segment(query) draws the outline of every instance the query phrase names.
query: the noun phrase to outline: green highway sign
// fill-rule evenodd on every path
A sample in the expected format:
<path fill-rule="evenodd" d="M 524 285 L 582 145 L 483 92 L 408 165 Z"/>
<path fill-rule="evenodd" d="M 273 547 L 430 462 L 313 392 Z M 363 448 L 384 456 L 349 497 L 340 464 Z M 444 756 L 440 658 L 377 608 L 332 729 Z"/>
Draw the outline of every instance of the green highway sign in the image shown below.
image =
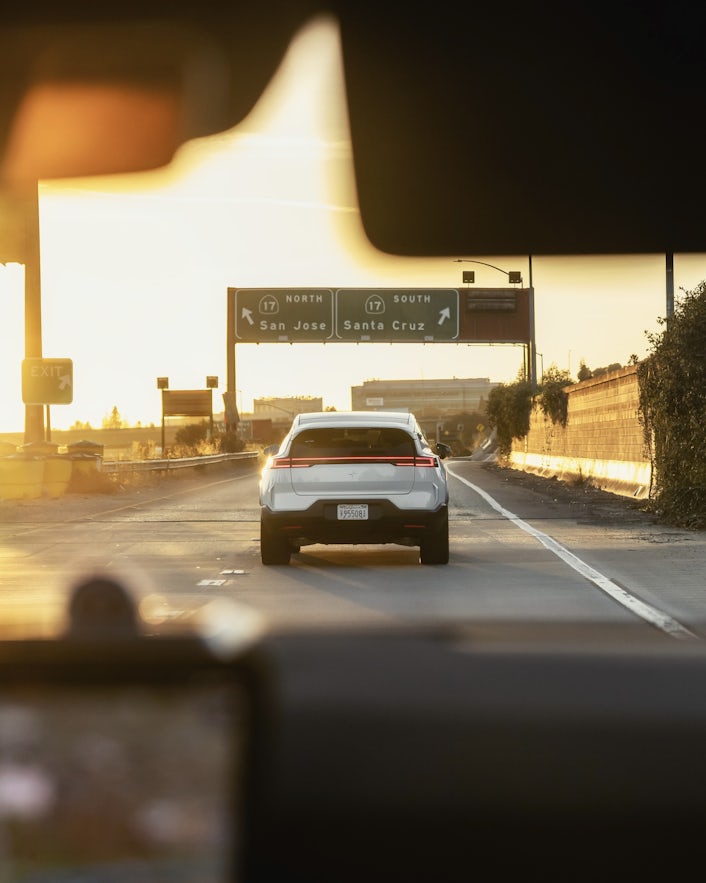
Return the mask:
<path fill-rule="evenodd" d="M 386 288 L 382 289 L 360 288 L 356 289 L 337 289 L 336 294 L 336 337 L 343 341 L 393 342 L 397 341 L 420 342 L 439 342 L 456 340 L 459 331 L 458 289 Z"/>
<path fill-rule="evenodd" d="M 229 288 L 229 330 L 233 342 L 342 342 L 405 342 L 420 343 L 443 342 L 527 342 L 530 334 L 530 289 L 516 288 L 479 289 L 433 288 L 364 288 Z"/>
<path fill-rule="evenodd" d="M 235 340 L 253 342 L 322 342 L 332 339 L 334 332 L 334 292 L 330 289 L 296 288 L 267 289 L 263 288 L 236 288 L 235 293 Z"/>
<path fill-rule="evenodd" d="M 33 405 L 70 404 L 73 399 L 73 364 L 71 359 L 63 359 L 25 358 L 22 363 L 22 399 L 24 404 Z"/>

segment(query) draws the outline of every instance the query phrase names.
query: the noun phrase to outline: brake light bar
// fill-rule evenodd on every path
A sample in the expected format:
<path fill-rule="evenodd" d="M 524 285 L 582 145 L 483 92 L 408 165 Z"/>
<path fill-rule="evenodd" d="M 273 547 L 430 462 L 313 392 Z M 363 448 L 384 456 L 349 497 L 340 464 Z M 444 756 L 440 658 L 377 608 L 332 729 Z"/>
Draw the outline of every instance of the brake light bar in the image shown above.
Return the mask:
<path fill-rule="evenodd" d="M 377 463 L 388 463 L 395 466 L 416 467 L 436 467 L 437 459 L 433 456 L 385 456 L 374 455 L 368 456 L 332 457 L 292 457 L 272 458 L 271 465 L 272 469 L 283 468 L 304 468 L 319 465 L 335 465 Z"/>

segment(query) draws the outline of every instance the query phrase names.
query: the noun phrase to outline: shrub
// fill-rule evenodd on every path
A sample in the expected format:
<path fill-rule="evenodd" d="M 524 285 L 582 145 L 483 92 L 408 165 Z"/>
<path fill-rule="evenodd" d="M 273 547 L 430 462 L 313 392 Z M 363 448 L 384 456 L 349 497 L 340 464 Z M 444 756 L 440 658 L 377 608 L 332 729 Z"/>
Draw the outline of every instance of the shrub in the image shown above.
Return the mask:
<path fill-rule="evenodd" d="M 686 292 L 669 319 L 659 320 L 664 329 L 661 333 L 647 333 L 652 348 L 650 355 L 638 365 L 639 399 L 639 412 L 652 465 L 653 485 L 650 492 L 653 505 L 662 521 L 684 527 L 703 529 L 706 525 L 706 403 L 706 282 L 701 282 L 694 290 Z"/>
<path fill-rule="evenodd" d="M 567 420 L 568 397 L 564 387 L 571 386 L 573 382 L 568 371 L 556 367 L 552 365 L 543 376 L 537 400 L 544 414 L 555 424 L 566 426 Z"/>
<path fill-rule="evenodd" d="M 508 455 L 511 451 L 513 439 L 522 439 L 529 433 L 530 417 L 532 402 L 532 388 L 530 383 L 524 380 L 519 380 L 511 384 L 503 384 L 490 390 L 487 408 L 487 414 L 490 425 L 496 430 L 498 447 L 501 454 Z"/>
<path fill-rule="evenodd" d="M 237 453 L 243 451 L 245 447 L 245 443 L 235 430 L 227 430 L 218 436 L 217 443 L 220 452 L 227 453 Z"/>
<path fill-rule="evenodd" d="M 210 426 L 208 422 L 204 420 L 199 423 L 188 424 L 178 429 L 175 434 L 175 443 L 187 447 L 195 447 L 207 440 L 209 433 Z"/>

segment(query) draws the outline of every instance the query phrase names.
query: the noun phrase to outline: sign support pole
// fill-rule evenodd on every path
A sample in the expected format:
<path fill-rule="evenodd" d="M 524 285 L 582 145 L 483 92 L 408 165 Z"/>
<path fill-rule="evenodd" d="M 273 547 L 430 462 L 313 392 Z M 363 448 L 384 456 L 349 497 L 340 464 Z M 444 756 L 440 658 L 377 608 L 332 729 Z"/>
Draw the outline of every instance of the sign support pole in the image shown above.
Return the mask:
<path fill-rule="evenodd" d="M 33 188 L 21 202 L 23 218 L 21 220 L 26 226 L 25 253 L 23 257 L 25 276 L 25 357 L 30 358 L 42 358 L 42 317 L 40 267 L 40 244 L 38 186 L 38 181 Z M 25 443 L 45 441 L 43 405 L 27 404 L 25 408 Z"/>
<path fill-rule="evenodd" d="M 529 367 L 531 388 L 533 393 L 537 391 L 537 375 L 536 352 L 535 329 L 535 313 L 534 292 L 532 272 L 532 257 L 530 253 L 529 258 L 529 356 Z"/>
<path fill-rule="evenodd" d="M 237 412 L 236 393 L 236 339 L 235 288 L 229 287 L 227 291 L 226 348 L 226 391 L 224 399 L 227 430 L 236 429 L 241 416 Z M 230 414 L 235 416 L 235 425 L 231 425 Z"/>

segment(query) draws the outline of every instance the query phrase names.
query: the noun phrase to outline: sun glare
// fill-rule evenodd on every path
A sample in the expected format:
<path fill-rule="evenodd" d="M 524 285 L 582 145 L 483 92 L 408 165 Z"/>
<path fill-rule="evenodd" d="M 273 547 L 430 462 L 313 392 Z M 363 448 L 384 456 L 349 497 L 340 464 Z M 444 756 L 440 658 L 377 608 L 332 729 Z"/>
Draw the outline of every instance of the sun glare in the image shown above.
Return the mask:
<path fill-rule="evenodd" d="M 159 423 L 161 414 L 156 376 L 169 376 L 172 388 L 202 388 L 206 375 L 218 375 L 220 392 L 226 388 L 226 296 L 228 287 L 461 287 L 460 256 L 401 258 L 378 253 L 365 238 L 357 205 L 338 28 L 330 18 L 316 19 L 296 37 L 261 100 L 242 123 L 230 131 L 183 145 L 168 168 L 152 173 L 40 182 L 43 353 L 46 358 L 71 358 L 74 364 L 74 401 L 51 409 L 52 426 L 65 429 L 78 420 L 98 427 L 114 406 L 128 422 Z M 645 329 L 654 329 L 664 310 L 664 256 L 646 259 L 533 259 L 538 348 L 544 366 L 577 367 L 582 357 L 593 367 L 626 361 L 632 353 L 645 353 Z M 322 396 L 325 406 L 350 407 L 350 387 L 372 378 L 486 377 L 494 381 L 513 381 L 524 359 L 521 347 L 504 345 L 326 343 L 237 345 L 238 406 L 251 410 L 253 397 L 299 395 Z M 23 343 L 22 268 L 0 268 L 0 431 L 21 431 L 25 422 L 20 385 Z M 527 285 L 528 256 L 477 256 L 488 263 L 522 271 Z M 475 284 L 490 287 L 503 284 L 497 273 L 478 266 Z M 689 262 L 689 284 L 696 284 L 706 262 Z"/>

